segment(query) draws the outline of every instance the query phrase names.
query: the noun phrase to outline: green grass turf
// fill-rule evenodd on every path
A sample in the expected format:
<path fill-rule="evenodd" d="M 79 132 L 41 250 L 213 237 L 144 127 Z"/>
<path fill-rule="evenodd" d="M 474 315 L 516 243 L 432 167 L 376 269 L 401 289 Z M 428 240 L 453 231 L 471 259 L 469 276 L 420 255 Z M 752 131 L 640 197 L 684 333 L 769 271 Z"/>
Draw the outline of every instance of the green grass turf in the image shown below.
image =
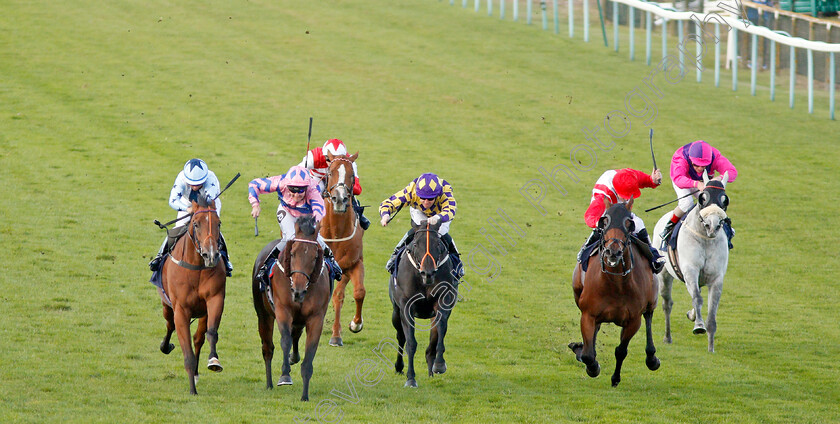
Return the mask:
<path fill-rule="evenodd" d="M 583 422 L 821 423 L 838 421 L 840 337 L 836 324 L 836 199 L 840 198 L 836 122 L 775 102 L 712 86 L 710 72 L 698 86 L 690 73 L 678 84 L 663 84 L 652 128 L 660 168 L 679 145 L 704 138 L 722 150 L 740 170 L 738 180 L 729 187 L 731 216 L 737 230 L 719 311 L 716 353 L 706 353 L 706 342 L 681 315 L 690 306 L 686 291 L 675 285 L 674 344 L 663 344 L 664 320 L 660 309 L 655 313 L 654 332 L 662 368 L 652 373 L 644 366 L 643 333 L 632 342 L 619 388 L 609 387 L 619 329 L 606 324 L 597 341 L 603 375 L 591 380 L 565 345 L 581 338 L 569 279 L 578 247 L 588 233 L 582 219 L 591 186 L 602 170 L 627 166 L 649 171 L 648 127 L 632 116 L 630 132 L 606 152 L 585 139 L 580 129 L 602 125 L 608 112 L 624 110 L 624 95 L 643 84 L 651 68 L 602 46 L 595 35 L 590 43 L 433 1 L 273 2 L 269 1 L 139 2 L 6 2 L 0 15 L 0 233 L 5 267 L 0 282 L 0 422 L 263 422 L 317 417 L 331 398 L 342 422 Z M 459 210 L 451 231 L 465 256 L 474 255 L 446 336 L 448 373 L 426 378 L 422 353 L 417 356 L 419 390 L 403 389 L 404 378 L 382 362 L 383 378 L 370 388 L 349 377 L 383 339 L 394 337 L 383 264 L 409 223 L 405 211 L 388 228 L 374 227 L 365 234 L 366 287 L 365 330 L 355 335 L 344 329 L 344 348 L 329 347 L 322 336 L 308 403 L 301 403 L 299 368 L 293 367 L 294 386 L 266 390 L 248 272 L 260 247 L 280 233 L 269 212 L 260 220 L 261 236 L 254 239 L 246 192 L 249 179 L 282 173 L 303 157 L 308 117 L 314 116 L 313 146 L 336 136 L 360 153 L 361 203 L 374 206 L 424 171 L 437 172 L 454 186 Z M 203 157 L 225 183 L 238 171 L 244 176 L 223 197 L 222 223 L 236 270 L 229 282 L 218 351 L 225 370 L 220 375 L 202 371 L 198 397 L 190 397 L 179 349 L 166 357 L 157 350 L 165 327 L 146 265 L 163 235 L 151 222 L 175 217 L 165 200 L 178 169 L 189 157 Z M 574 166 L 569 153 L 583 143 L 595 150 L 594 165 L 563 183 L 566 193 L 546 192 L 543 215 L 520 194 L 521 188 L 558 164 Z M 525 233 L 502 255 L 481 231 L 505 243 L 488 223 L 500 207 Z M 669 184 L 644 192 L 636 207 L 640 211 L 674 198 Z M 482 273 L 481 247 L 491 253 L 498 275 L 490 281 Z M 651 228 L 664 210 L 640 214 Z M 352 380 L 358 399 L 345 399 Z M 277 204 L 266 195 L 265 212 Z"/>

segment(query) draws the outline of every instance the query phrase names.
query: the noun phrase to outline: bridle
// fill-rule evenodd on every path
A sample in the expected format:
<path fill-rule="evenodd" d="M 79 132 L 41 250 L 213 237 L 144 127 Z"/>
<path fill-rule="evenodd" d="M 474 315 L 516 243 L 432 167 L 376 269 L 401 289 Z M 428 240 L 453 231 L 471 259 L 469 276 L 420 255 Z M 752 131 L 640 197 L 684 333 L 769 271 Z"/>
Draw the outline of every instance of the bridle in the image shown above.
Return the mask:
<path fill-rule="evenodd" d="M 322 196 L 325 202 L 332 202 L 330 194 L 333 189 L 343 187 L 349 195 L 351 204 L 353 196 L 352 188 L 343 181 L 341 181 L 331 186 L 328 186 L 331 174 L 331 170 L 328 170 L 327 177 L 327 184 L 324 185 L 329 187 L 325 191 L 326 196 Z M 325 242 L 342 242 L 354 238 L 357 230 L 359 218 L 360 217 L 356 216 L 352 231 L 350 235 L 345 237 L 333 239 L 324 239 Z M 336 157 L 331 161 L 346 162 L 349 164 L 351 171 L 351 176 L 355 177 L 352 171 L 352 161 L 342 157 Z"/>
<path fill-rule="evenodd" d="M 723 220 L 721 220 L 714 229 L 713 234 L 715 234 L 714 236 L 710 237 L 706 235 L 700 234 L 692 229 L 688 228 L 695 234 L 705 238 L 710 239 L 715 238 L 720 230 L 723 224 Z M 707 204 L 697 211 L 698 218 L 703 226 L 706 227 L 707 223 L 704 219 L 701 212 L 704 208 L 710 206 Z M 725 188 L 714 186 L 706 186 L 706 189 L 714 189 L 723 190 L 725 195 Z"/>
<path fill-rule="evenodd" d="M 607 240 L 605 239 L 606 233 L 610 228 L 604 228 L 601 233 L 599 244 L 599 254 L 602 272 L 610 275 L 621 276 L 626 276 L 632 271 L 634 264 L 634 259 L 633 250 L 629 248 L 629 255 L 630 259 L 629 267 L 623 272 L 615 272 L 607 270 L 607 266 L 605 262 L 605 252 L 610 244 L 617 243 L 620 247 L 620 254 L 618 262 L 621 265 L 622 269 L 627 265 L 624 258 L 631 242 L 629 237 L 630 236 L 627 230 L 621 227 L 614 227 L 622 230 L 625 236 L 624 240 L 619 239 L 614 237 Z M 609 219 L 607 222 L 609 226 Z"/>
<path fill-rule="evenodd" d="M 433 274 L 437 273 L 438 269 L 449 260 L 450 255 L 446 254 L 444 258 L 438 261 L 431 253 L 429 249 L 430 243 L 430 233 L 434 232 L 437 233 L 437 230 L 430 229 L 430 225 L 427 223 L 425 229 L 419 229 L 415 231 L 415 237 L 417 237 L 418 233 L 426 232 L 426 249 L 418 264 L 412 254 L 406 249 L 407 254 L 406 255 L 411 263 L 417 271 L 421 271 L 423 265 L 428 258 L 430 260 L 434 269 Z"/>
<path fill-rule="evenodd" d="M 330 186 L 326 190 L 327 195 L 334 189 L 340 187 L 344 187 L 352 198 L 353 196 L 352 189 L 343 181 L 342 181 Z M 349 165 L 352 173 L 352 164 L 353 162 L 345 158 L 341 157 L 333 158 L 331 162 L 347 162 Z M 327 178 L 327 182 L 329 185 L 330 174 L 331 176 L 331 170 L 328 170 Z M 330 197 L 329 195 L 325 197 Z"/>
<path fill-rule="evenodd" d="M 291 290 L 294 291 L 294 284 L 291 277 L 293 274 L 298 273 L 304 275 L 307 281 L 305 287 L 303 291 L 307 291 L 311 283 L 310 274 L 300 270 L 290 270 L 288 276 L 289 274 L 290 286 Z M 318 253 L 321 254 L 320 249 L 320 244 L 316 241 L 296 238 L 291 240 L 285 248 L 290 249 L 290 255 L 291 253 L 292 243 L 298 242 L 314 244 L 318 250 Z M 282 272 L 286 272 L 285 271 L 279 261 L 275 262 Z M 313 268 L 313 272 L 315 271 Z M 323 263 L 322 266 L 323 269 Z"/>
<path fill-rule="evenodd" d="M 201 218 L 196 218 L 197 215 L 203 213 L 208 213 L 207 218 L 208 227 L 212 225 L 211 217 L 208 212 L 216 212 L 212 209 L 204 209 L 192 213 L 192 217 L 190 221 L 187 233 L 189 241 L 193 244 L 195 250 L 201 258 L 202 256 L 201 244 L 197 240 L 195 234 L 195 229 L 198 223 L 194 221 Z M 183 260 L 179 260 L 171 256 L 170 257 L 175 264 L 184 268 L 192 270 L 201 270 L 208 268 L 202 264 L 200 265 L 193 265 Z M 213 236 L 211 226 L 211 230 L 207 236 L 202 242 L 206 241 Z"/>

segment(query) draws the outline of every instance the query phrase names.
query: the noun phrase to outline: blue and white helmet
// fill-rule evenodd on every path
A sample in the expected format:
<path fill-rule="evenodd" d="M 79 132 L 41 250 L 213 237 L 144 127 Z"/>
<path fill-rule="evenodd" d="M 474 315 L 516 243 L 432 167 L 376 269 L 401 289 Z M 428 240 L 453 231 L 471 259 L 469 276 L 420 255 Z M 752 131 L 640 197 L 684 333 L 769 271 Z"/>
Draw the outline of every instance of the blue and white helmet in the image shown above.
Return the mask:
<path fill-rule="evenodd" d="M 185 162 L 183 173 L 188 184 L 193 185 L 202 185 L 206 180 L 208 176 L 208 168 L 205 162 L 200 159 L 195 158 Z"/>

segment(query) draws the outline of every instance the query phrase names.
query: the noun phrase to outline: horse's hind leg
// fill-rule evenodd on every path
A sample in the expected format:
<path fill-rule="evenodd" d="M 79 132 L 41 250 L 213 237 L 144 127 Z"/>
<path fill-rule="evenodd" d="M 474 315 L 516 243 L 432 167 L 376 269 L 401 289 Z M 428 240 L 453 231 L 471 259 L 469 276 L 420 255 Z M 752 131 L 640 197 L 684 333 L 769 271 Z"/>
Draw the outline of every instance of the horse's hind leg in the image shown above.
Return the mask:
<path fill-rule="evenodd" d="M 163 316 L 166 321 L 166 333 L 160 345 L 161 352 L 165 354 L 169 354 L 174 348 L 174 344 L 171 343 L 171 335 L 175 329 L 174 318 L 174 313 L 171 307 L 163 303 Z"/>
<path fill-rule="evenodd" d="M 261 341 L 261 349 L 265 364 L 266 376 L 266 389 L 273 389 L 273 385 L 271 365 L 275 348 L 273 341 L 274 321 L 273 317 L 263 307 L 262 303 L 255 302 L 255 307 L 257 311 L 258 319 L 258 329 Z"/>
<path fill-rule="evenodd" d="M 195 355 L 197 359 L 196 364 L 195 375 L 195 379 L 197 385 L 199 377 L 199 372 L 197 364 L 200 357 L 201 348 L 202 348 L 205 341 L 205 335 L 207 328 L 207 320 L 206 316 L 199 319 L 198 318 L 198 322 L 196 331 L 193 335 L 193 343 Z"/>
<path fill-rule="evenodd" d="M 621 382 L 620 373 L 623 362 L 627 355 L 629 342 L 639 329 L 641 324 L 641 316 L 637 316 L 633 319 L 626 326 L 622 328 L 619 345 L 616 347 L 615 352 L 616 364 L 614 373 L 611 379 L 612 386 L 615 387 Z"/>
<path fill-rule="evenodd" d="M 292 331 L 292 340 L 293 338 L 292 347 L 292 351 L 290 359 L 290 365 L 295 365 L 300 361 L 299 348 L 299 341 L 301 336 L 303 332 L 304 326 L 293 326 Z"/>
<path fill-rule="evenodd" d="M 349 324 L 349 328 L 351 332 L 356 333 L 360 332 L 363 328 L 362 308 L 366 294 L 366 290 L 364 284 L 364 267 L 362 262 L 360 261 L 351 272 L 350 278 L 353 282 L 354 289 L 353 294 L 356 306 L 356 312 L 354 317 Z"/>
<path fill-rule="evenodd" d="M 646 354 L 646 364 L 649 369 L 653 371 L 658 369 L 660 366 L 660 360 L 655 356 L 656 350 L 653 340 L 652 329 L 652 320 L 653 310 L 644 313 L 646 329 L 646 346 L 645 350 Z"/>
<path fill-rule="evenodd" d="M 428 374 L 431 378 L 433 375 L 433 367 L 434 361 L 436 357 L 436 349 L 438 344 L 439 334 L 437 325 L 434 325 L 430 331 L 430 341 L 425 353 L 426 360 L 428 369 Z"/>
<path fill-rule="evenodd" d="M 673 284 L 673 278 L 667 271 L 663 270 L 660 274 L 655 275 L 655 278 L 660 280 L 660 293 L 663 300 L 663 310 L 665 317 L 665 335 L 663 341 L 666 343 L 672 343 L 671 328 L 670 318 L 673 306 L 672 290 Z"/>
<path fill-rule="evenodd" d="M 716 330 L 716 315 L 722 291 L 723 280 L 709 284 L 709 298 L 707 322 L 708 340 L 708 351 L 712 353 L 714 352 L 714 341 Z"/>
<path fill-rule="evenodd" d="M 335 312 L 335 318 L 332 327 L 332 335 L 328 345 L 337 347 L 343 345 L 341 334 L 341 325 L 340 320 L 341 310 L 344 302 L 345 294 L 345 290 L 350 277 L 348 273 L 344 273 L 339 281 L 336 282 L 332 297 L 332 302 Z"/>
<path fill-rule="evenodd" d="M 222 293 L 207 300 L 207 328 L 206 333 L 210 346 L 210 350 L 208 364 L 208 369 L 215 372 L 221 372 L 223 368 L 219 360 L 217 352 L 218 330 L 223 312 L 224 306 L 224 294 Z"/>

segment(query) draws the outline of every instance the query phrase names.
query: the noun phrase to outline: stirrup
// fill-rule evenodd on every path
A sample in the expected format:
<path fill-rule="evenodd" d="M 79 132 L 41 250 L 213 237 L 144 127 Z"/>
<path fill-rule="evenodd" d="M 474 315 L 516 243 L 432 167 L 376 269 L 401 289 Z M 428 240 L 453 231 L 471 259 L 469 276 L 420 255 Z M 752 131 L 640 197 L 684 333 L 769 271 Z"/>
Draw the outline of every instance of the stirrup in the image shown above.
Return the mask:
<path fill-rule="evenodd" d="M 150 261 L 149 264 L 150 270 L 153 272 L 158 271 L 162 260 L 163 256 L 162 254 L 159 254 Z"/>

